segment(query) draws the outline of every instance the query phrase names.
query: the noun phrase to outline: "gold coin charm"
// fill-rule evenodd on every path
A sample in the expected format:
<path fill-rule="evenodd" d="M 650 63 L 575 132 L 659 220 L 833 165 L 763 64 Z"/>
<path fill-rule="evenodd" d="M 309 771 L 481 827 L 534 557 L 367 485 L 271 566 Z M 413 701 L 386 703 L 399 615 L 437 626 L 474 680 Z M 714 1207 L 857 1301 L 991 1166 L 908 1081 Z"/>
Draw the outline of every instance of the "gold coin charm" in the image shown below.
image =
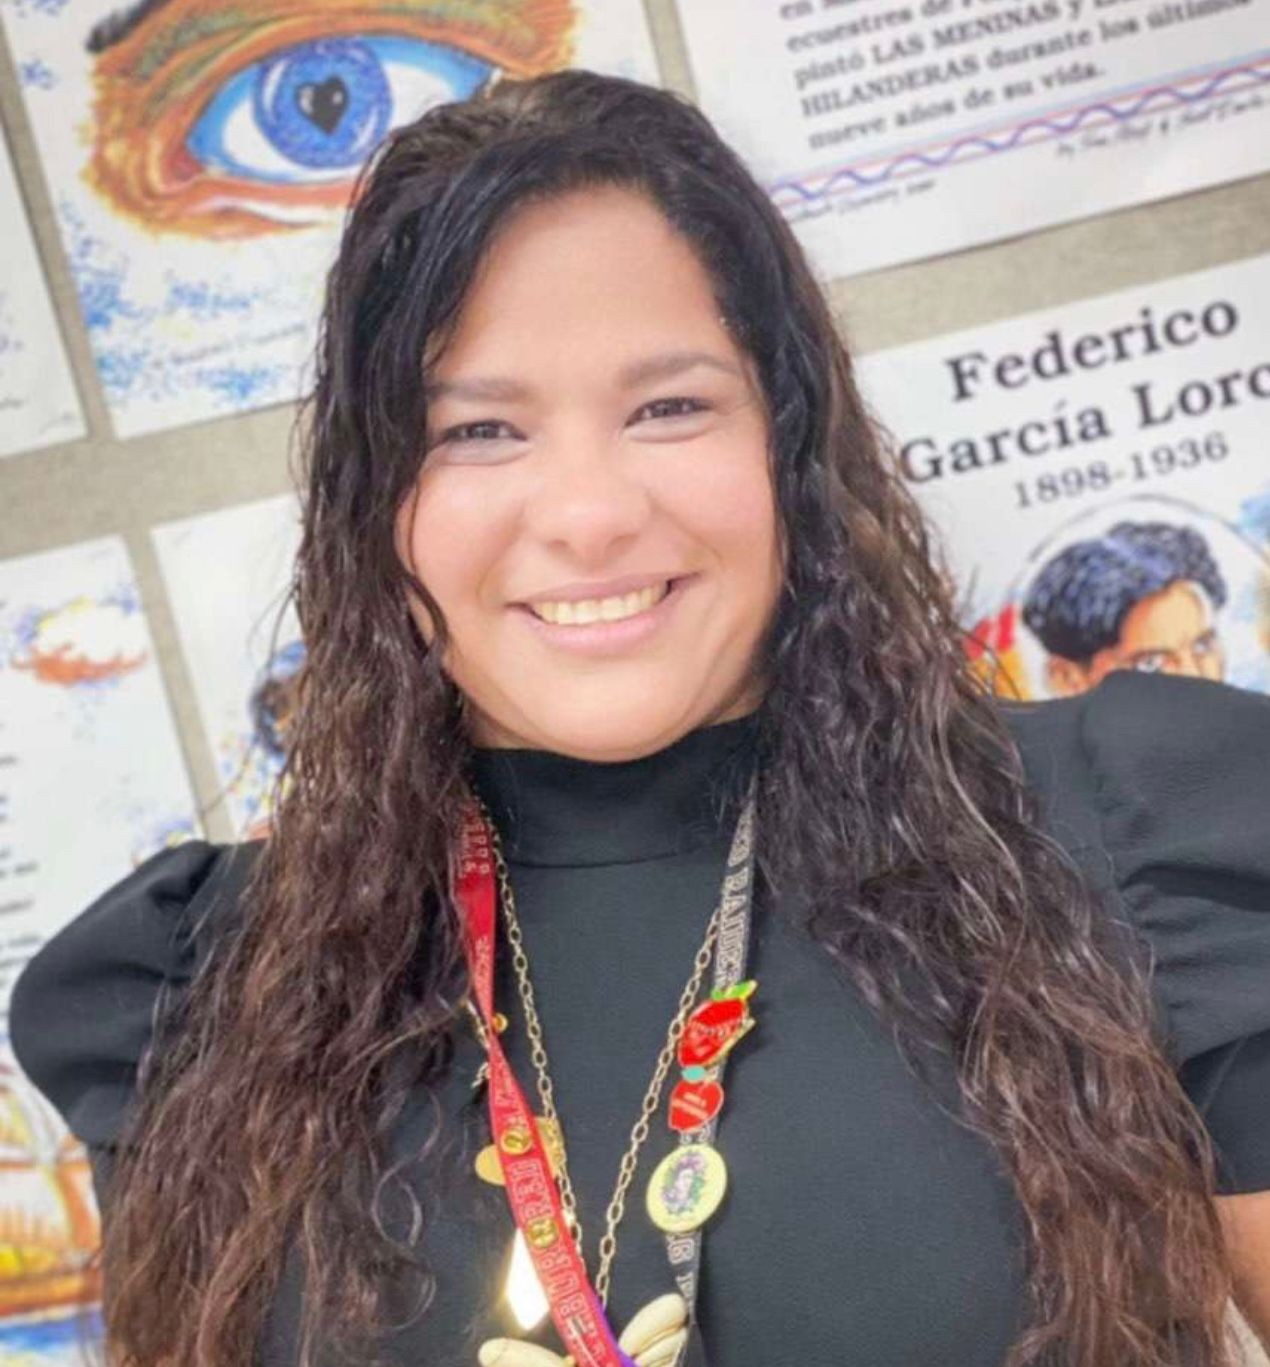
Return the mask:
<path fill-rule="evenodd" d="M 559 1229 L 553 1217 L 549 1216 L 544 1216 L 529 1222 L 525 1229 L 526 1239 L 533 1248 L 541 1250 L 549 1248 L 554 1245 L 559 1237 Z"/>
<path fill-rule="evenodd" d="M 563 1139 L 558 1124 L 540 1115 L 536 1121 L 553 1175 L 559 1172 L 564 1156 Z M 496 1144 L 489 1144 L 479 1152 L 475 1161 L 475 1170 L 478 1177 L 491 1184 L 501 1186 L 505 1184 L 498 1148 Z M 514 1155 L 525 1152 L 527 1147 L 527 1134 L 522 1129 L 507 1130 L 503 1136 L 503 1146 L 507 1152 Z"/>
<path fill-rule="evenodd" d="M 528 1128 L 520 1125 L 512 1125 L 505 1130 L 500 1139 L 499 1144 L 502 1150 L 512 1156 L 519 1156 L 529 1151 L 533 1144 L 532 1136 Z"/>
<path fill-rule="evenodd" d="M 645 1202 L 650 1218 L 657 1227 L 668 1233 L 687 1233 L 704 1224 L 720 1205 L 727 1187 L 727 1168 L 721 1155 L 711 1145 L 695 1143 L 676 1147 L 658 1164 L 649 1182 Z"/>

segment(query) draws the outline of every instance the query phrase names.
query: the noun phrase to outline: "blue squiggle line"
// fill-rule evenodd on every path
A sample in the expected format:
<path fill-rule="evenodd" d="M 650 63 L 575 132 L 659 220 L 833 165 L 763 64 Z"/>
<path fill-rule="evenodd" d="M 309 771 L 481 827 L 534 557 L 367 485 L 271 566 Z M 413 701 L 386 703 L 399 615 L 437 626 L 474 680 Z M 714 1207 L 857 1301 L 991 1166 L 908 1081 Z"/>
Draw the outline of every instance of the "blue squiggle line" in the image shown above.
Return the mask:
<path fill-rule="evenodd" d="M 1270 84 L 1270 71 L 1263 72 L 1247 65 L 1220 72 L 1192 93 L 1173 86 L 1157 87 L 1147 91 L 1126 108 L 1121 109 L 1107 102 L 1084 106 L 1065 118 L 1030 119 L 1014 127 L 1003 141 L 995 141 L 989 136 L 975 135 L 954 140 L 944 151 L 935 154 L 907 151 L 896 156 L 872 174 L 846 166 L 832 173 L 819 189 L 810 189 L 801 181 L 778 182 L 768 189 L 774 199 L 782 190 L 793 192 L 803 203 L 825 198 L 836 192 L 843 181 L 850 181 L 845 190 L 880 184 L 893 177 L 907 162 L 924 169 L 937 169 L 948 164 L 960 152 L 969 148 L 982 148 L 986 156 L 1014 149 L 1029 130 L 1044 128 L 1054 137 L 1072 132 L 1094 114 L 1104 113 L 1116 123 L 1138 116 L 1152 100 L 1160 97 L 1181 104 L 1192 105 L 1211 98 L 1225 83 L 1238 76 L 1247 75 L 1253 84 Z"/>

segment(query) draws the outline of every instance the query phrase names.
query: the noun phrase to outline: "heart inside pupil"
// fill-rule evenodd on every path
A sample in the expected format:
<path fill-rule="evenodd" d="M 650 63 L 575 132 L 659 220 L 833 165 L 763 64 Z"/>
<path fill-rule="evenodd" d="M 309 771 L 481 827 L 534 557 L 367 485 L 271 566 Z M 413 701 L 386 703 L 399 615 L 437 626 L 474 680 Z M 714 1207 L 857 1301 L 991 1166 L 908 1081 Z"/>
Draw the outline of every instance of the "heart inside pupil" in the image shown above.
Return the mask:
<path fill-rule="evenodd" d="M 324 132 L 331 133 L 338 125 L 348 104 L 348 91 L 344 82 L 339 76 L 331 76 L 320 82 L 312 82 L 299 85 L 296 94 L 297 104 L 301 112 Z"/>

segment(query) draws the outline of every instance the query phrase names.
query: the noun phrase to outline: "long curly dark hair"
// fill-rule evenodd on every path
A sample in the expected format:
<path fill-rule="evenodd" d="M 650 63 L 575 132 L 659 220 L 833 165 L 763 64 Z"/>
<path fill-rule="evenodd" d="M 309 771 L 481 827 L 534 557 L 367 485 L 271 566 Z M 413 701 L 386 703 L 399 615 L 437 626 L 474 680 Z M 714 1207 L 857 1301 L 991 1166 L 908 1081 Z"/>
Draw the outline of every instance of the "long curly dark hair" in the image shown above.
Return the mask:
<path fill-rule="evenodd" d="M 645 193 L 698 252 L 723 314 L 760 372 L 787 575 L 763 650 L 770 689 L 758 713 L 761 890 L 768 899 L 798 893 L 821 944 L 886 1019 L 914 1069 L 930 1042 L 952 1053 L 963 1119 L 997 1147 L 1012 1177 L 1029 1233 L 1029 1325 L 1013 1347 L 1008 1367 L 1044 1361 L 1087 1367 L 1227 1367 L 1234 1361 L 1223 1320 L 1230 1283 L 1214 1201 L 1214 1154 L 1158 1040 L 1142 956 L 1125 948 L 1067 856 L 1042 830 L 1003 716 L 969 669 L 947 588 L 916 506 L 858 395 L 849 353 L 787 223 L 701 113 L 677 94 L 580 70 L 497 84 L 471 100 L 434 108 L 389 136 L 362 177 L 328 282 L 315 388 L 302 422 L 303 533 L 293 589 L 307 649 L 273 823 L 241 902 L 186 994 L 169 1005 L 141 1071 L 138 1102 L 117 1165 L 103 1251 L 108 1349 L 123 1367 L 249 1367 L 288 1248 L 297 1246 L 306 1269 L 301 1361 L 331 1342 L 372 1363 L 392 1284 L 425 1316 L 433 1277 L 416 1238 L 428 1215 L 427 1184 L 405 1189 L 416 1217 L 413 1241 L 391 1235 L 380 1216 L 384 1191 L 406 1187 L 383 1142 L 408 1095 L 431 1095 L 448 1065 L 466 984 L 446 875 L 470 750 L 457 691 L 440 665 L 448 636 L 437 604 L 394 552 L 393 518 L 417 480 L 424 431 L 423 362 L 452 327 L 484 249 L 520 204 L 606 183 Z M 412 589 L 436 625 L 430 646 L 410 615 Z"/>

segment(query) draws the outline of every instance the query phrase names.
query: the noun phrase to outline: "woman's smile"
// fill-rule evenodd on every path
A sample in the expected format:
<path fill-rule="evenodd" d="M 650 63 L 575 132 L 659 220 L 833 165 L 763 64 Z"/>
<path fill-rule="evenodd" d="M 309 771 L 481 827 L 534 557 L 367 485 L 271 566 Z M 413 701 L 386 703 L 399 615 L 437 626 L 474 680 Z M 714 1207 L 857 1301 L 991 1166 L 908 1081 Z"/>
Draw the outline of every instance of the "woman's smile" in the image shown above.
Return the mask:
<path fill-rule="evenodd" d="M 659 632 L 696 576 L 659 577 L 655 582 L 629 592 L 599 596 L 595 593 L 574 597 L 560 590 L 515 606 L 539 639 L 549 646 L 594 655 L 618 654 L 639 647 Z"/>

